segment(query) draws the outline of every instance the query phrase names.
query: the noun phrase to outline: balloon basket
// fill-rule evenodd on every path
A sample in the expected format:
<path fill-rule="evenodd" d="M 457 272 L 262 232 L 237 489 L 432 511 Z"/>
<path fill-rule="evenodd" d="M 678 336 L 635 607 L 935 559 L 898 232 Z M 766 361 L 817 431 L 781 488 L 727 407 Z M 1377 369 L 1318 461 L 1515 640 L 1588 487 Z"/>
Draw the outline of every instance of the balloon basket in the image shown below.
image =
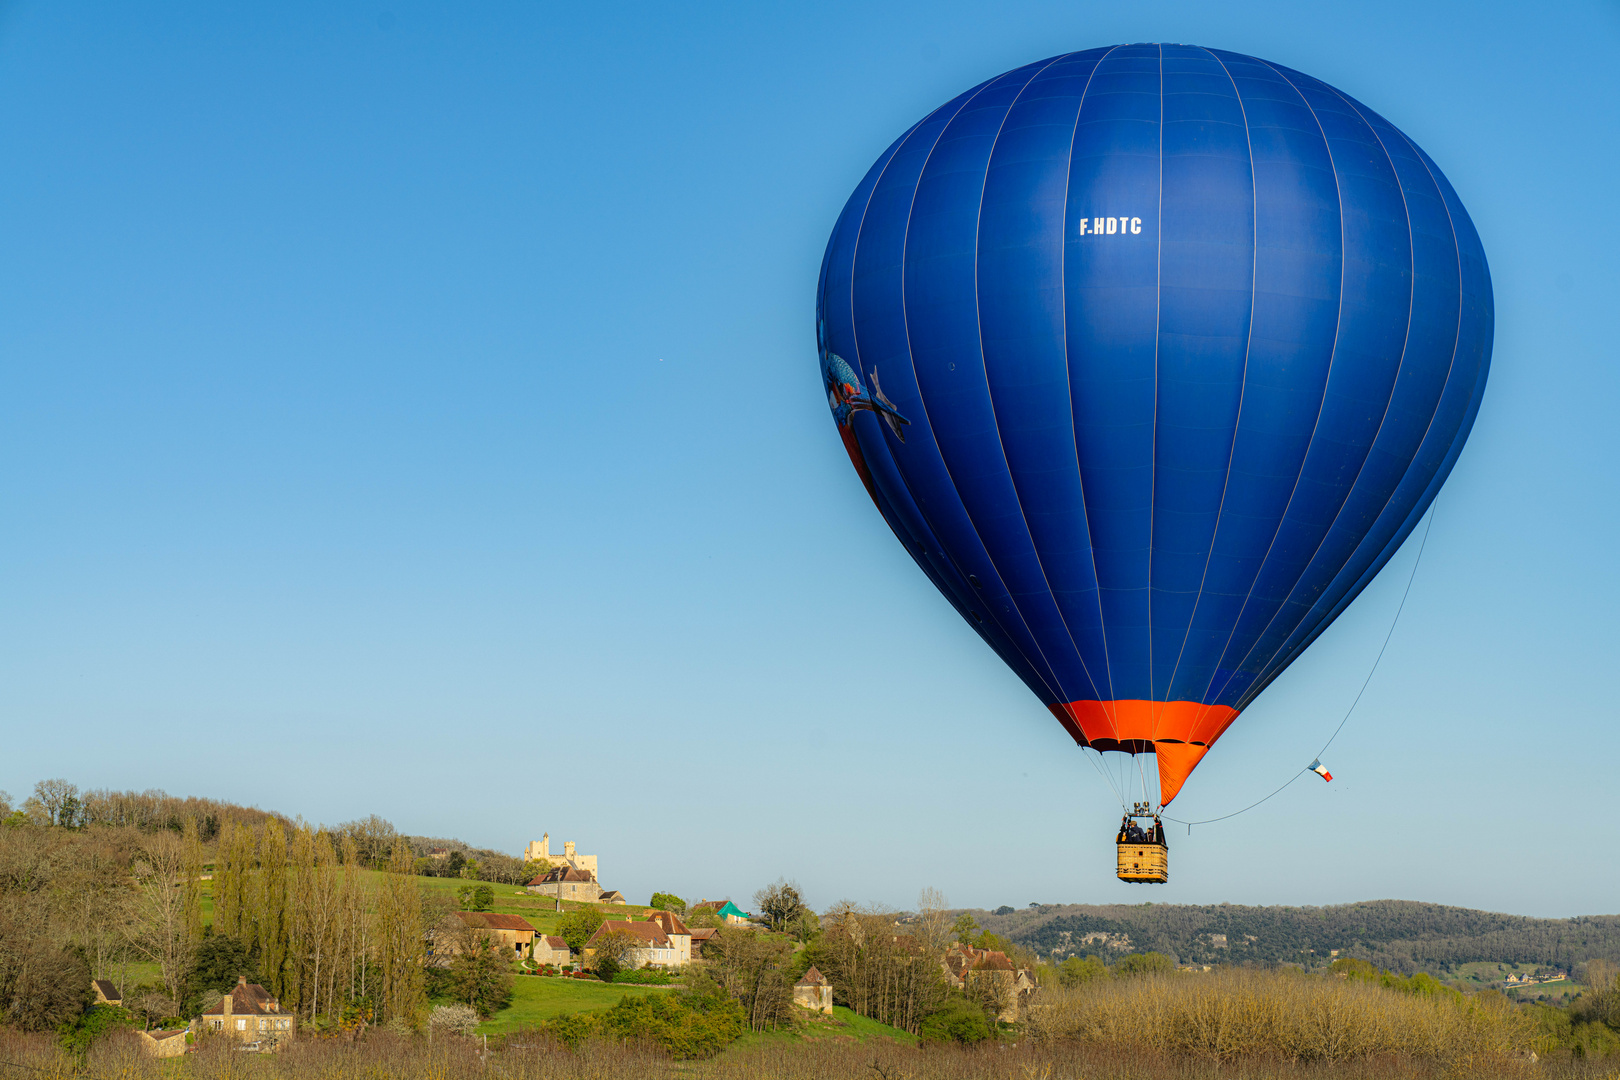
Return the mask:
<path fill-rule="evenodd" d="M 1129 883 L 1163 884 L 1168 882 L 1168 850 L 1161 819 L 1146 803 L 1137 803 L 1123 818 L 1116 840 L 1117 858 L 1117 878 Z M 1152 822 L 1147 829 L 1136 825 L 1138 817 Z"/>

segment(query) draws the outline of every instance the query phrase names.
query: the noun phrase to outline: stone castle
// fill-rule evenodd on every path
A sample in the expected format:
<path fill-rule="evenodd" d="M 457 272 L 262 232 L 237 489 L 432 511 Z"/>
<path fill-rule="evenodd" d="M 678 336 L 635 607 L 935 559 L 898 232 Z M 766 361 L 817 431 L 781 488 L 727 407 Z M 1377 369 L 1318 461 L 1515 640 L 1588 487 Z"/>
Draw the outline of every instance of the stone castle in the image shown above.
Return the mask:
<path fill-rule="evenodd" d="M 525 861 L 545 861 L 553 866 L 566 865 L 576 870 L 588 872 L 594 880 L 599 880 L 597 856 L 577 854 L 575 842 L 570 841 L 564 842 L 564 851 L 559 855 L 550 852 L 549 832 L 539 840 L 530 842 L 525 849 L 523 857 Z"/>

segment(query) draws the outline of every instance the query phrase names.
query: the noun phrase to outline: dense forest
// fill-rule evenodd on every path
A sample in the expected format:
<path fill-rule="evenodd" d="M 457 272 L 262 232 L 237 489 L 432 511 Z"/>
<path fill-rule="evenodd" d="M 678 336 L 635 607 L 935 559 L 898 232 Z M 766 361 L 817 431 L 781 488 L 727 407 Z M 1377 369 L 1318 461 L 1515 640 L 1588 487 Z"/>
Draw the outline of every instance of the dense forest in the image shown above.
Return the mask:
<path fill-rule="evenodd" d="M 1322 907 L 1255 907 L 1235 905 L 1035 905 L 1019 910 L 1004 907 L 980 917 L 983 927 L 1047 957 L 1096 955 L 1106 959 L 1133 951 L 1152 950 L 1169 954 L 1183 963 L 1294 963 L 1312 966 L 1326 963 L 1333 954 L 1360 958 L 1391 971 L 1440 973 L 1456 965 L 1479 961 L 1528 964 L 1570 971 L 1578 964 L 1597 958 L 1620 959 L 1620 914 L 1565 919 L 1537 919 L 1418 902 L 1383 900 Z"/>

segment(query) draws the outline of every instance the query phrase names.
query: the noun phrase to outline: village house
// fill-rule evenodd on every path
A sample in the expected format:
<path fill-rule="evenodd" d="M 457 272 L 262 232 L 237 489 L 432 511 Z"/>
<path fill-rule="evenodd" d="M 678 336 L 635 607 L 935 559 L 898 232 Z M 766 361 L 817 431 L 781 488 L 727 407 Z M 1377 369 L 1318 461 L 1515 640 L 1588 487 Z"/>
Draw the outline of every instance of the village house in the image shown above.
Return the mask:
<path fill-rule="evenodd" d="M 992 983 L 1003 1006 L 996 1019 L 1002 1022 L 1017 1021 L 1020 1003 L 1037 988 L 1032 974 L 1026 970 L 1017 969 L 1004 952 L 976 948 L 958 943 L 949 948 L 941 965 L 947 981 L 954 989 L 967 990 L 971 987 L 983 990 Z"/>
<path fill-rule="evenodd" d="M 683 965 L 691 961 L 691 934 L 680 921 L 669 912 L 656 912 L 654 916 L 665 916 L 668 921 L 662 921 L 651 915 L 646 921 L 606 920 L 593 934 L 584 947 L 584 956 L 589 960 L 597 950 L 597 943 L 609 934 L 623 933 L 637 939 L 637 943 L 624 958 L 624 966 L 634 968 L 649 966 L 671 968 Z M 665 925 L 672 925 L 672 931 L 665 931 Z"/>
<path fill-rule="evenodd" d="M 185 1039 L 188 1033 L 188 1028 L 166 1030 L 136 1031 L 143 1052 L 150 1056 L 162 1058 L 181 1056 L 187 1051 Z"/>
<path fill-rule="evenodd" d="M 296 1028 L 296 1017 L 288 1011 L 261 985 L 247 983 L 245 977 L 239 977 L 237 985 L 222 997 L 221 1001 L 203 1012 L 195 1023 L 204 1031 L 227 1032 L 242 1042 L 274 1041 L 291 1037 Z"/>
<path fill-rule="evenodd" d="M 567 943 L 563 938 L 552 935 L 537 935 L 534 941 L 532 952 L 532 958 L 536 963 L 562 967 L 571 963 L 572 955 Z"/>
<path fill-rule="evenodd" d="M 512 956 L 520 959 L 529 955 L 538 934 L 536 928 L 521 916 L 488 912 L 462 912 L 454 912 L 441 927 L 441 933 L 434 934 L 433 951 L 436 956 L 451 956 L 459 952 L 460 944 L 457 939 L 463 935 L 455 932 L 461 928 L 482 934 L 497 942 Z"/>
<path fill-rule="evenodd" d="M 678 966 L 688 963 L 694 958 L 693 946 L 693 933 L 675 913 L 663 910 L 652 910 L 646 915 L 645 921 L 657 925 L 669 939 L 675 951 L 674 965 Z"/>
<path fill-rule="evenodd" d="M 815 966 L 811 966 L 805 974 L 793 987 L 793 999 L 796 1005 L 826 1014 L 831 1014 L 833 1010 L 833 990 L 831 985 Z"/>
<path fill-rule="evenodd" d="M 703 945 L 717 935 L 718 929 L 710 927 L 691 928 L 691 954 L 693 959 L 702 959 L 702 953 Z"/>
<path fill-rule="evenodd" d="M 94 996 L 93 1004 L 104 1004 L 119 1007 L 123 1005 L 122 996 L 112 981 L 103 979 L 92 980 L 92 988 Z"/>
<path fill-rule="evenodd" d="M 627 905 L 627 901 L 621 892 L 617 890 L 607 890 L 600 893 L 596 902 L 607 904 Z"/>
<path fill-rule="evenodd" d="M 528 892 L 564 900 L 588 902 L 596 902 L 603 892 L 592 870 L 579 869 L 567 864 L 555 866 L 529 882 L 526 888 Z"/>
<path fill-rule="evenodd" d="M 550 864 L 554 867 L 560 865 L 589 873 L 594 881 L 598 878 L 599 870 L 597 856 L 579 854 L 573 841 L 564 842 L 564 849 L 561 855 L 554 855 L 550 850 L 549 833 L 545 833 L 540 841 L 532 841 L 526 846 L 523 857 L 525 862 L 542 862 Z"/>

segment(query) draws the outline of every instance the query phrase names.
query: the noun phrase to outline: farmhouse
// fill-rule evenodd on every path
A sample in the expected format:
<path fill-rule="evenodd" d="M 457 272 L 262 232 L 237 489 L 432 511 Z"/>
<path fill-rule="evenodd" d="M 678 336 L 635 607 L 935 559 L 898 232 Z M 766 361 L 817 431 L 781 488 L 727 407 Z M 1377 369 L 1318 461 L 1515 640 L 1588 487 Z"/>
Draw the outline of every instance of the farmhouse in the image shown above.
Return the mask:
<path fill-rule="evenodd" d="M 1004 1005 L 996 1019 L 1005 1022 L 1017 1021 L 1019 1002 L 1034 991 L 1036 984 L 1030 972 L 1017 968 L 1002 951 L 980 949 L 956 943 L 947 952 L 941 965 L 948 983 L 955 989 L 964 990 L 971 986 L 984 987 L 993 985 L 998 991 L 997 995 Z"/>
<path fill-rule="evenodd" d="M 680 935 L 681 946 L 654 921 L 606 920 L 595 932 L 585 945 L 583 952 L 587 960 L 593 956 L 601 939 L 613 933 L 623 933 L 639 940 L 625 957 L 625 966 L 638 968 L 643 966 L 676 967 L 690 960 L 690 935 Z"/>
<path fill-rule="evenodd" d="M 532 957 L 535 962 L 560 967 L 571 963 L 571 952 L 567 943 L 563 938 L 552 935 L 537 935 L 533 943 Z"/>
<path fill-rule="evenodd" d="M 463 911 L 454 913 L 454 918 L 470 931 L 478 932 L 500 943 L 505 949 L 518 958 L 528 955 L 538 934 L 536 928 L 521 916 L 483 912 L 469 912 Z M 460 949 L 454 939 L 457 935 L 449 934 L 444 945 L 447 950 L 443 955 L 452 955 Z"/>
<path fill-rule="evenodd" d="M 715 937 L 718 932 L 716 928 L 709 927 L 691 928 L 691 954 L 693 959 L 702 959 L 702 953 L 703 945 Z"/>
<path fill-rule="evenodd" d="M 529 892 L 564 900 L 596 902 L 603 892 L 598 883 L 593 870 L 578 869 L 568 864 L 554 867 L 530 881 L 526 887 Z"/>
<path fill-rule="evenodd" d="M 663 910 L 654 910 L 647 914 L 646 921 L 658 926 L 669 939 L 675 952 L 674 965 L 683 965 L 690 962 L 694 958 L 693 945 L 693 933 L 678 916 L 671 912 Z"/>
<path fill-rule="evenodd" d="M 290 1037 L 295 1029 L 296 1018 L 279 1003 L 262 985 L 247 983 L 245 977 L 239 977 L 238 984 L 222 997 L 219 1003 L 203 1011 L 196 1023 L 206 1030 L 232 1033 L 239 1041 L 252 1042 L 268 1039 L 272 1041 Z"/>

